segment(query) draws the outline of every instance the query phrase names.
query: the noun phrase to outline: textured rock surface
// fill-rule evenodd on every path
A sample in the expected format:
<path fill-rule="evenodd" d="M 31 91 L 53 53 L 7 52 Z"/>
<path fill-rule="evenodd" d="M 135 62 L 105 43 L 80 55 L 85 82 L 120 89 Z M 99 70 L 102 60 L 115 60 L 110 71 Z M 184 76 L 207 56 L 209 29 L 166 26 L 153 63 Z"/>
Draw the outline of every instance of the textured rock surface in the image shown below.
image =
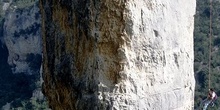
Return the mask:
<path fill-rule="evenodd" d="M 18 73 L 35 74 L 39 73 L 40 68 L 41 64 L 42 42 L 42 40 L 40 36 L 40 16 L 38 4 L 32 5 L 25 8 L 16 8 L 16 5 L 13 4 L 9 3 L 4 3 L 4 4 L 2 8 L 6 11 L 4 16 L 3 32 L 3 36 L 2 40 L 6 45 L 9 51 L 8 62 L 12 67 L 13 73 Z"/>
<path fill-rule="evenodd" d="M 0 0 L 0 59 L 1 57 L 0 64 L 0 109 L 4 110 L 25 109 L 43 109 L 47 108 L 45 98 L 42 93 L 41 89 L 40 70 L 42 59 L 42 38 L 40 35 L 40 13 L 38 0 Z"/>
<path fill-rule="evenodd" d="M 193 16 L 195 12 L 195 0 L 186 2 L 179 0 L 164 1 L 164 0 L 141 1 L 105 0 L 74 0 L 70 1 L 66 0 L 61 0 L 58 2 L 54 0 L 40 0 L 42 20 L 44 63 L 44 77 L 43 90 L 49 101 L 50 106 L 56 110 L 64 109 L 93 110 L 109 110 L 113 109 L 122 110 L 177 110 L 187 110 L 193 109 L 194 86 L 193 63 L 193 30 L 194 20 Z"/>

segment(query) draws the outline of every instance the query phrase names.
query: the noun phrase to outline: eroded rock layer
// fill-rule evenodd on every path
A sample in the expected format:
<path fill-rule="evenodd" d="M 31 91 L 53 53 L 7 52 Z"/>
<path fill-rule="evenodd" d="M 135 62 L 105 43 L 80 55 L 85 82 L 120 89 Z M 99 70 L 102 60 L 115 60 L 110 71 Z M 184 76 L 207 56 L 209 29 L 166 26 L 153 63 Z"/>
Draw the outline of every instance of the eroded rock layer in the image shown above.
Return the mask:
<path fill-rule="evenodd" d="M 57 110 L 73 109 L 82 110 L 110 110 L 114 109 L 121 110 L 152 110 L 193 109 L 194 86 L 193 63 L 193 30 L 194 20 L 193 16 L 195 12 L 195 0 L 187 2 L 176 0 L 167 1 L 161 0 L 144 1 L 119 0 L 40 0 L 40 5 L 42 17 L 43 46 L 44 58 L 43 70 L 44 72 L 44 79 L 43 90 L 49 101 L 51 108 Z"/>

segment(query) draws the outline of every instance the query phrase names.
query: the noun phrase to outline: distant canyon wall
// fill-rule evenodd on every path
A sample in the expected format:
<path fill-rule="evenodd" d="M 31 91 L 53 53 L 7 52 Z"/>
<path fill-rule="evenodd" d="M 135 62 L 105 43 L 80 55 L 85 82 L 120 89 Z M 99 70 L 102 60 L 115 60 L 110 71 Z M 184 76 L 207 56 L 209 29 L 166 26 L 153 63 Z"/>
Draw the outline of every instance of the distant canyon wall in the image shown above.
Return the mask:
<path fill-rule="evenodd" d="M 23 5 L 21 1 L 13 2 L 12 0 L 8 0 L 8 2 L 1 2 L 2 6 L 2 10 L 0 14 L 2 14 L 2 36 L 0 36 L 1 41 L 5 44 L 9 52 L 8 60 L 8 64 L 12 67 L 12 72 L 15 73 L 35 74 L 39 74 L 41 64 L 42 56 L 42 46 L 41 29 L 40 18 L 39 3 L 37 1 L 26 1 L 28 2 L 23 1 Z"/>
<path fill-rule="evenodd" d="M 6 110 L 17 109 L 26 109 L 26 107 L 30 109 L 40 107 L 44 106 L 45 99 L 41 91 L 41 81 L 42 83 L 40 71 L 42 60 L 42 44 L 40 15 L 39 4 L 38 0 L 0 0 L 0 47 L 1 45 L 0 51 L 0 55 L 2 60 L 0 60 L 0 81 L 1 79 L 0 86 L 1 90 L 0 95 L 1 96 L 0 101 L 0 109 Z"/>
<path fill-rule="evenodd" d="M 43 87 L 43 92 L 47 97 L 51 108 L 55 110 L 90 110 L 147 110 L 189 110 L 193 109 L 194 101 L 194 88 L 195 84 L 193 68 L 194 53 L 193 52 L 193 39 L 194 17 L 196 4 L 195 0 L 188 1 L 174 0 L 167 1 L 165 0 L 154 0 L 150 1 L 146 0 L 139 1 L 127 0 L 58 0 L 40 0 L 40 7 L 42 16 L 43 58 L 44 56 L 43 71 L 43 76 L 44 80 Z"/>

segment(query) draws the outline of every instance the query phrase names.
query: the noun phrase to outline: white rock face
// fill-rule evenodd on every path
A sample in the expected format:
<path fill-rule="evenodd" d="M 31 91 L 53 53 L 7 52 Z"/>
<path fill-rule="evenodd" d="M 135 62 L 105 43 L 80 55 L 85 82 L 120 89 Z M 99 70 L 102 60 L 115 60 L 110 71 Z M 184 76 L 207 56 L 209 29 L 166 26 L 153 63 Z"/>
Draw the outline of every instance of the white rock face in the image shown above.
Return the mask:
<path fill-rule="evenodd" d="M 178 0 L 150 0 L 152 1 L 144 0 L 140 0 L 138 1 L 131 1 L 126 4 L 126 11 L 124 15 L 126 19 L 126 33 L 129 40 L 127 40 L 130 44 L 124 46 L 125 54 L 127 61 L 124 66 L 124 72 L 126 76 L 123 81 L 118 85 L 123 85 L 125 88 L 125 93 L 123 99 L 127 101 L 126 105 L 121 104 L 115 105 L 115 109 L 144 110 L 189 110 L 193 109 L 194 101 L 194 88 L 195 84 L 193 66 L 194 57 L 193 48 L 193 33 L 195 8 L 196 6 L 195 0 L 188 1 Z M 114 99 L 119 102 L 122 99 Z M 119 95 L 115 97 L 121 97 Z"/>
<path fill-rule="evenodd" d="M 2 8 L 4 11 L 7 10 L 10 4 L 11 3 L 4 3 L 3 8 Z"/>
<path fill-rule="evenodd" d="M 155 0 L 149 1 L 143 0 L 145 1 L 131 1 L 126 4 L 126 9 L 124 16 L 126 25 L 125 39 L 125 43 L 120 50 L 122 50 L 123 61 L 123 65 L 121 64 L 122 69 L 119 74 L 121 75 L 122 79 L 119 84 L 117 84 L 113 91 L 113 94 L 109 94 L 114 101 L 113 108 L 120 110 L 124 109 L 133 110 L 188 110 L 193 109 L 194 101 L 194 88 L 195 84 L 193 66 L 194 57 L 193 50 L 193 34 L 195 7 L 195 0 L 187 2 L 179 0 L 163 1 L 165 0 Z M 99 77 L 101 82 L 105 82 L 107 81 L 102 81 L 103 77 Z M 118 89 L 123 88 L 121 91 Z M 108 92 L 104 95 L 107 96 Z M 104 88 L 104 85 L 100 86 Z"/>
<path fill-rule="evenodd" d="M 2 9 L 4 11 L 6 11 L 9 7 L 12 2 L 12 0 L 8 0 L 8 1 L 1 0 L 0 2 L 2 2 L 0 4 L 3 4 Z"/>

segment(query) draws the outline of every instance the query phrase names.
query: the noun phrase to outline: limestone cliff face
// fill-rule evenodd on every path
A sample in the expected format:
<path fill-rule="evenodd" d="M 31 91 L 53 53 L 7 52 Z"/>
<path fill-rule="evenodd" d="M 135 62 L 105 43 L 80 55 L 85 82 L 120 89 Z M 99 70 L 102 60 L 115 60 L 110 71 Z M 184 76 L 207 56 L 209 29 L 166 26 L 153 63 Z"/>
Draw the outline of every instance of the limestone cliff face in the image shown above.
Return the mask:
<path fill-rule="evenodd" d="M 54 0 L 40 0 L 40 5 L 42 16 L 43 45 L 44 59 L 43 69 L 44 73 L 43 78 L 44 78 L 43 91 L 49 101 L 50 106 L 55 110 L 75 109 L 80 110 L 110 110 L 114 109 L 119 110 L 177 110 L 188 110 L 193 109 L 194 89 L 193 60 L 193 30 L 194 20 L 193 16 L 195 12 L 195 0 L 192 0 L 187 2 L 179 0 L 163 1 L 165 0 L 154 0 L 150 1 L 144 0 L 140 1 L 124 0 L 62 0 L 58 1 Z"/>

